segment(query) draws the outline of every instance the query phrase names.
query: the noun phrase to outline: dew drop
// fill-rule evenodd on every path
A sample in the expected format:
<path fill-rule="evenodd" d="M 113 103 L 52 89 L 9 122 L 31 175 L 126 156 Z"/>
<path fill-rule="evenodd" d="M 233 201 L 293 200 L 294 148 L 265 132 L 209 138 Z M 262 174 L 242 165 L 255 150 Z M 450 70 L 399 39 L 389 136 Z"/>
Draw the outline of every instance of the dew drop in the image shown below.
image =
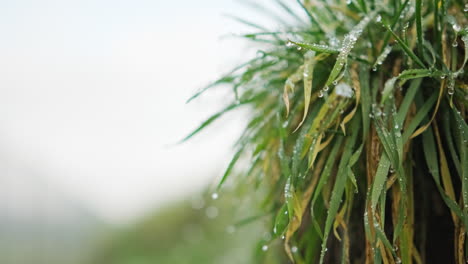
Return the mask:
<path fill-rule="evenodd" d="M 262 251 L 267 251 L 268 249 L 268 245 L 263 245 L 262 247 Z"/>
<path fill-rule="evenodd" d="M 231 225 L 227 227 L 226 230 L 227 233 L 232 234 L 235 232 L 235 227 L 232 225 Z"/>
<path fill-rule="evenodd" d="M 379 23 L 383 20 L 382 19 L 381 15 L 378 15 L 376 18 L 376 22 Z"/>
<path fill-rule="evenodd" d="M 403 30 L 405 30 L 406 31 L 409 27 L 409 23 L 407 23 L 403 26 Z"/>
<path fill-rule="evenodd" d="M 298 251 L 298 247 L 294 246 L 291 248 L 291 250 L 294 254 L 295 253 Z"/>
<path fill-rule="evenodd" d="M 458 46 L 458 42 L 456 40 L 452 43 L 452 47 L 457 47 Z"/>
<path fill-rule="evenodd" d="M 218 199 L 219 196 L 218 193 L 214 192 L 216 193 L 213 193 L 211 197 L 212 197 L 213 201 L 214 200 Z"/>
<path fill-rule="evenodd" d="M 377 117 L 381 117 L 382 115 L 382 111 L 379 109 L 377 109 L 374 111 L 374 115 Z"/>
<path fill-rule="evenodd" d="M 322 91 L 319 91 L 318 97 L 321 98 L 325 95 L 324 94 Z"/>
<path fill-rule="evenodd" d="M 464 12 L 468 12 L 468 4 L 465 4 L 463 11 L 464 9 Z"/>
<path fill-rule="evenodd" d="M 442 79 L 445 79 L 446 76 L 445 75 L 441 75 L 440 78 L 440 79 L 444 80 Z"/>
<path fill-rule="evenodd" d="M 286 44 L 287 47 L 292 47 L 294 44 L 290 41 L 289 40 Z"/>
<path fill-rule="evenodd" d="M 329 89 L 328 85 L 327 87 L 326 85 L 323 89 L 323 91 L 327 92 Z"/>
<path fill-rule="evenodd" d="M 342 97 L 351 98 L 353 95 L 353 89 L 347 84 L 343 82 L 341 83 L 340 83 L 336 86 L 335 91 L 336 94 L 342 96 Z"/>
<path fill-rule="evenodd" d="M 373 72 L 377 71 L 377 67 L 374 66 L 372 69 L 372 71 L 375 71 Z"/>

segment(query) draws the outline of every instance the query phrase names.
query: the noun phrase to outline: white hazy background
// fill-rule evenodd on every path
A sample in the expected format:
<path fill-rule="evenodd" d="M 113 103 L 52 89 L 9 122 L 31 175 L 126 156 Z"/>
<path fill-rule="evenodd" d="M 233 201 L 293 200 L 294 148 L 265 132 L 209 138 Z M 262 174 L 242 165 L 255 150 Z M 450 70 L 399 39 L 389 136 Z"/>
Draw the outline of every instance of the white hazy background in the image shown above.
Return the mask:
<path fill-rule="evenodd" d="M 184 103 L 194 92 L 256 52 L 244 42 L 235 38 L 223 37 L 233 33 L 256 32 L 222 15 L 228 13 L 261 22 L 263 18 L 238 1 L 221 0 L 179 1 L 153 0 L 102 1 L 88 0 L 2 0 L 0 4 L 0 183 L 0 198 L 9 213 L 21 212 L 30 215 L 32 209 L 45 211 L 56 199 L 70 199 L 91 211 L 109 223 L 124 223 L 140 216 L 150 209 L 159 207 L 171 200 L 184 198 L 217 180 L 227 164 L 233 142 L 244 125 L 243 114 L 230 115 L 186 144 L 173 145 L 226 103 L 227 93 L 213 92 L 188 105 Z"/>

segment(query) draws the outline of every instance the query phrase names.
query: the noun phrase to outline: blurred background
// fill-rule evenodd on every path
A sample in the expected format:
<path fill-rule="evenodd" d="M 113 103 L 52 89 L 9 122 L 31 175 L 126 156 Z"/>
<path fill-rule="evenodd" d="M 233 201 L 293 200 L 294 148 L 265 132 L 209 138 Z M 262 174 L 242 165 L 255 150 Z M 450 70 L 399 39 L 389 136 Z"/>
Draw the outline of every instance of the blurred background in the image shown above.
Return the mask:
<path fill-rule="evenodd" d="M 233 0 L 168 1 L 158 0 L 111 1 L 107 0 L 2 0 L 0 11 L 0 162 L 0 263 L 10 264 L 49 263 L 247 263 L 257 240 L 265 234 L 256 222 L 238 230 L 232 220 L 255 214 L 255 208 L 226 191 L 213 201 L 211 192 L 229 162 L 231 147 L 244 125 L 245 110 L 228 115 L 201 134 L 184 144 L 176 144 L 205 119 L 232 99 L 228 89 L 215 89 L 190 104 L 184 103 L 192 94 L 247 58 L 256 55 L 256 49 L 232 35 L 254 31 L 224 15 L 231 14 L 259 22 L 266 21 L 252 7 Z M 270 19 L 271 28 L 277 26 Z"/>

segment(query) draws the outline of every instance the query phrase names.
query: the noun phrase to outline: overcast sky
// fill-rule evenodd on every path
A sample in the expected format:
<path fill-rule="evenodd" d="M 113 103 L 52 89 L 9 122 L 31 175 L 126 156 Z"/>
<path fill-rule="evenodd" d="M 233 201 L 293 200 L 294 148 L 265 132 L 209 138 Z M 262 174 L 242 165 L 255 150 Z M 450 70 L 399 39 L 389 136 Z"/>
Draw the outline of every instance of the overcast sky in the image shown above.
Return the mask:
<path fill-rule="evenodd" d="M 193 141 L 180 146 L 172 145 L 225 103 L 226 94 L 217 91 L 187 106 L 184 102 L 194 91 L 213 80 L 249 54 L 255 54 L 254 49 L 245 50 L 246 44 L 232 38 L 220 38 L 226 34 L 245 32 L 246 28 L 222 15 L 228 13 L 252 18 L 247 8 L 237 1 L 221 0 L 178 1 L 144 0 L 111 1 L 71 0 L 15 0 L 2 2 L 0 10 L 0 122 L 0 155 L 43 176 L 48 183 L 82 202 L 107 220 L 118 222 L 140 215 L 146 210 L 191 193 L 218 178 L 226 164 L 231 145 L 242 127 L 242 115 L 231 115 Z"/>

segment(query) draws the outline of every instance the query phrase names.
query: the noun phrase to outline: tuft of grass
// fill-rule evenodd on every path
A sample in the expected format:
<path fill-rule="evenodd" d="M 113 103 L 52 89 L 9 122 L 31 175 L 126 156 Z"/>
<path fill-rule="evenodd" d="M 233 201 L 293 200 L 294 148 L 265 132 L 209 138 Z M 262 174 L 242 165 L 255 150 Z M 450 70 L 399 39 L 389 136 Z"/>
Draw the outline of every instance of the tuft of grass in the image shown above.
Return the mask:
<path fill-rule="evenodd" d="M 333 0 L 306 0 L 291 4 L 276 0 L 285 17 L 281 32 L 240 19 L 236 20 L 251 26 L 253 31 L 242 36 L 261 50 L 258 56 L 241 65 L 192 97 L 191 100 L 221 84 L 231 86 L 236 99 L 211 117 L 185 139 L 185 141 L 227 112 L 244 106 L 250 108 L 251 118 L 236 146 L 237 151 L 218 187 L 228 179 L 240 185 L 250 185 L 252 194 L 257 187 L 267 189 L 262 206 L 270 219 L 271 239 L 261 243 L 270 243 L 283 238 L 284 252 L 292 263 L 466 263 L 468 254 L 466 239 L 468 224 L 468 129 L 467 121 L 468 77 L 465 68 L 468 57 L 468 5 L 461 0 L 435 0 L 431 1 L 387 0 L 382 1 L 362 0 L 337 1 Z M 231 175 L 240 159 L 251 161 L 243 177 Z M 257 263 L 261 263 L 262 255 L 259 251 Z"/>

